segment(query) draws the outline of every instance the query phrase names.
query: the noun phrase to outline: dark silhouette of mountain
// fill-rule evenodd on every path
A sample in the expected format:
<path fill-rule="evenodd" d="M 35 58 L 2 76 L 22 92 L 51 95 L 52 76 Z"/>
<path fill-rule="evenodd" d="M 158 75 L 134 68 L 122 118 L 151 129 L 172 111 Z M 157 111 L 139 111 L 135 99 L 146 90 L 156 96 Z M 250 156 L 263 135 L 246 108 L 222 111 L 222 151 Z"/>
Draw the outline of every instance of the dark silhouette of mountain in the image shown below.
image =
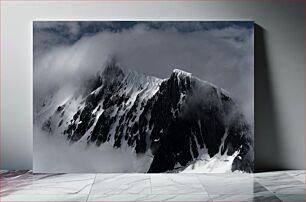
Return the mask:
<path fill-rule="evenodd" d="M 106 142 L 111 143 L 115 149 L 128 146 L 135 149 L 136 154 L 142 154 L 150 151 L 153 159 L 148 172 L 174 172 L 178 166 L 182 169 L 195 162 L 205 153 L 212 157 L 219 153 L 223 155 L 231 155 L 239 151 L 232 164 L 232 171 L 239 170 L 247 172 L 253 172 L 253 133 L 239 108 L 225 91 L 207 82 L 203 81 L 184 71 L 175 68 L 168 79 L 160 79 L 122 68 L 113 60 L 106 67 L 103 72 L 93 79 L 88 88 L 90 93 L 83 95 L 75 95 L 63 104 L 58 106 L 54 113 L 42 123 L 42 129 L 51 134 L 60 133 L 66 136 L 68 141 L 72 143 L 85 140 L 88 145 L 102 146 Z"/>

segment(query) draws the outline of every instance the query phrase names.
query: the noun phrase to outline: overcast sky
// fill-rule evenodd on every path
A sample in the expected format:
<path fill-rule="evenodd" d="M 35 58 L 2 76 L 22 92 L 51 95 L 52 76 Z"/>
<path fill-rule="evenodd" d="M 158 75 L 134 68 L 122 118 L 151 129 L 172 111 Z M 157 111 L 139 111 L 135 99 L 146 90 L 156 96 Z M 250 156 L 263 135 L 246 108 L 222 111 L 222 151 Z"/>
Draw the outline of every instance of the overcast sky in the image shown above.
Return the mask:
<path fill-rule="evenodd" d="M 119 62 L 125 66 L 143 73 L 161 78 L 168 78 L 174 68 L 182 69 L 191 73 L 198 78 L 208 81 L 228 91 L 231 95 L 242 108 L 249 122 L 253 125 L 254 117 L 254 43 L 253 22 L 185 22 L 72 22 L 55 22 L 37 21 L 33 23 L 34 77 L 34 96 L 42 95 L 50 89 L 63 86 L 67 84 L 76 84 L 90 78 L 103 68 L 103 65 L 108 58 L 115 55 Z"/>

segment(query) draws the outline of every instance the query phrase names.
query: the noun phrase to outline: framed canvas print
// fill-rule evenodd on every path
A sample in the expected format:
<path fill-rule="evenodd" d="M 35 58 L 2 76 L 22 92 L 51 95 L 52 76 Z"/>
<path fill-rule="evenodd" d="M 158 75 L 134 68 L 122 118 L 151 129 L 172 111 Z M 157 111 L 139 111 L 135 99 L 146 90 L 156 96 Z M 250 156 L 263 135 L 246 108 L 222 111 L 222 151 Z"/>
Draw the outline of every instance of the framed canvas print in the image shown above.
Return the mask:
<path fill-rule="evenodd" d="M 33 21 L 33 93 L 34 160 L 33 162 L 34 172 L 91 172 L 114 173 L 201 173 L 254 172 L 254 27 L 252 21 Z"/>

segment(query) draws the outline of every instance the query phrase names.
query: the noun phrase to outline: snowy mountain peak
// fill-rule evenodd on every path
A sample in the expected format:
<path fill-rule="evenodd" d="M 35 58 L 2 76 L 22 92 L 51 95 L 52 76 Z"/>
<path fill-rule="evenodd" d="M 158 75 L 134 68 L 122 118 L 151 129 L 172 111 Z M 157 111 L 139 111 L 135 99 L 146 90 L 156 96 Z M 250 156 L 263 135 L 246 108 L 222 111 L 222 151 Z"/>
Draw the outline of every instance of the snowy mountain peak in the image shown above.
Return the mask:
<path fill-rule="evenodd" d="M 192 74 L 183 70 L 178 69 L 174 69 L 172 72 L 172 76 L 173 75 L 180 77 L 191 77 Z"/>
<path fill-rule="evenodd" d="M 122 68 L 114 61 L 112 61 L 108 63 L 105 66 L 105 68 L 102 73 L 102 77 L 111 78 L 111 77 L 113 78 L 117 77 L 124 76 L 125 73 L 124 72 L 123 68 Z"/>
<path fill-rule="evenodd" d="M 232 161 L 228 163 L 232 170 L 242 170 L 248 172 L 253 172 L 252 157 L 252 151 L 253 147 L 251 139 L 252 134 L 248 124 L 231 99 L 208 83 L 193 76 L 189 73 L 178 69 L 174 69 L 169 79 L 160 79 L 125 68 L 114 60 L 111 60 L 106 66 L 98 82 L 88 95 L 75 97 L 71 95 L 64 103 L 53 100 L 51 107 L 47 106 L 41 110 L 49 112 L 42 121 L 41 129 L 50 134 L 62 134 L 71 144 L 77 142 L 81 144 L 100 146 L 109 145 L 115 150 L 130 148 L 137 155 L 147 155 L 152 156 L 145 172 L 175 172 L 178 164 L 183 169 L 201 159 L 203 155 L 212 158 L 219 156 L 233 156 Z"/>

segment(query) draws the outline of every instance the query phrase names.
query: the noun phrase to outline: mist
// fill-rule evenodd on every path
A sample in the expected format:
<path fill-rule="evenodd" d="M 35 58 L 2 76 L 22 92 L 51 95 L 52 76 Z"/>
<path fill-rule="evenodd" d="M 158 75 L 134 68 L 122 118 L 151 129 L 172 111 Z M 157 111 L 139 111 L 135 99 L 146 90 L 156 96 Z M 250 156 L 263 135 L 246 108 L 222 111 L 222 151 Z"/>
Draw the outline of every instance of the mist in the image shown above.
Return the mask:
<path fill-rule="evenodd" d="M 134 69 L 137 71 L 160 78 L 168 78 L 174 68 L 181 69 L 191 73 L 200 79 L 208 81 L 228 91 L 230 95 L 241 107 L 249 123 L 253 126 L 254 118 L 254 45 L 253 28 L 248 28 L 233 26 L 228 26 L 221 28 L 215 28 L 185 32 L 180 31 L 175 27 L 167 24 L 161 29 L 153 29 L 143 24 L 136 24 L 135 26 L 115 31 L 108 29 L 89 35 L 78 35 L 78 29 L 74 26 L 70 26 L 72 31 L 69 37 L 75 40 L 68 43 L 67 40 L 61 43 L 61 38 L 52 35 L 52 41 L 56 41 L 48 48 L 48 43 L 52 42 L 45 42 L 44 51 L 40 51 L 38 45 L 34 58 L 34 106 L 36 101 L 65 86 L 68 88 L 79 88 L 83 86 L 85 81 L 89 80 L 95 76 L 99 71 L 103 71 L 104 65 L 108 58 L 115 55 L 119 62 L 127 68 Z M 48 23 L 44 23 L 43 27 L 48 26 Z"/>
<path fill-rule="evenodd" d="M 34 125 L 34 140 L 35 148 L 34 146 L 33 171 L 39 173 L 43 172 L 54 173 L 68 173 L 72 172 L 77 173 L 81 173 L 85 171 L 108 173 L 146 173 L 151 165 L 152 158 L 149 154 L 136 155 L 135 150 L 131 147 L 116 149 L 110 143 L 106 143 L 98 147 L 94 145 L 87 146 L 83 141 L 71 144 L 66 139 L 66 137 L 60 134 L 54 134 L 50 135 Z"/>

